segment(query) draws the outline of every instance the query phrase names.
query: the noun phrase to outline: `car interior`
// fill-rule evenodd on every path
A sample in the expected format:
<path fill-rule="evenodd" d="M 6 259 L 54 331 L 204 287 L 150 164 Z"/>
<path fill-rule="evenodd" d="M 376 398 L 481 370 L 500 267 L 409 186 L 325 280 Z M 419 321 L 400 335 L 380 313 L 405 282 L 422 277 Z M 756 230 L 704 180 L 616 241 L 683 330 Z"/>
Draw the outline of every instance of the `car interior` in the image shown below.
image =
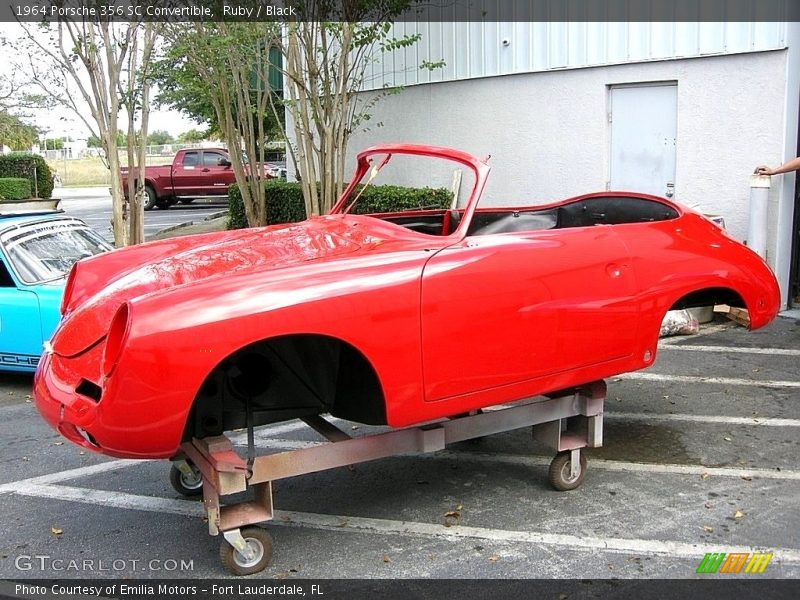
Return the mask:
<path fill-rule="evenodd" d="M 603 196 L 584 199 L 554 207 L 520 209 L 510 208 L 477 209 L 467 233 L 471 236 L 566 228 L 661 221 L 677 218 L 679 213 L 673 208 L 653 199 L 613 196 Z M 456 230 L 463 216 L 463 209 L 427 211 L 413 214 L 390 214 L 378 215 L 382 219 L 420 233 L 437 236 L 450 235 Z"/>

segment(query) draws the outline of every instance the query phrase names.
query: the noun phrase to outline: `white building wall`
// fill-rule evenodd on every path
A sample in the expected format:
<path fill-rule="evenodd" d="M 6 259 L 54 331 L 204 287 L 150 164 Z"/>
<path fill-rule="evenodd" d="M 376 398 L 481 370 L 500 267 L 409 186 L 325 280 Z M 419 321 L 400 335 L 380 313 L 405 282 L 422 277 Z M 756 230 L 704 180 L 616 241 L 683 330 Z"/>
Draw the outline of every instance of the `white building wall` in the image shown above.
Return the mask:
<path fill-rule="evenodd" d="M 786 46 L 787 22 L 557 22 L 542 20 L 535 22 L 400 22 L 395 24 L 390 35 L 397 37 L 418 33 L 422 34 L 421 40 L 413 46 L 379 56 L 368 68 L 365 78 L 365 90 L 521 73 L 695 57 L 780 49 Z M 419 68 L 425 61 L 434 63 L 444 61 L 445 67 L 431 71 Z"/>
<path fill-rule="evenodd" d="M 740 240 L 746 235 L 750 175 L 757 164 L 777 164 L 785 153 L 786 140 L 784 114 L 787 51 L 775 51 L 521 74 L 412 86 L 377 103 L 370 123 L 384 123 L 351 137 L 349 165 L 354 165 L 353 155 L 365 147 L 383 142 L 424 143 L 456 147 L 482 157 L 491 154 L 492 173 L 483 199 L 494 204 L 539 204 L 607 188 L 609 154 L 608 85 L 660 82 L 678 82 L 677 157 L 675 199 L 689 205 L 697 205 L 702 211 L 724 215 L 731 233 Z M 778 203 L 778 194 L 773 194 L 773 204 Z"/>

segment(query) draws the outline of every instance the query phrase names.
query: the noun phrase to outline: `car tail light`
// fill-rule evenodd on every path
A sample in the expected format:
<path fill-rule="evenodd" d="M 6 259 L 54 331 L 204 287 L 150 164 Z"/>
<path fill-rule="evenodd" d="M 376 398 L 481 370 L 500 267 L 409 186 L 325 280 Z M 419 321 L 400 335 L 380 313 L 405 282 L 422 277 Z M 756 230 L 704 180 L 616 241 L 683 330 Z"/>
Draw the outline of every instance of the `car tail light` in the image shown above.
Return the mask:
<path fill-rule="evenodd" d="M 76 275 L 77 263 L 74 263 L 68 274 L 66 284 L 63 293 L 60 309 L 60 313 L 63 317 L 66 312 L 72 292 Z"/>
<path fill-rule="evenodd" d="M 724 217 L 717 215 L 707 214 L 703 214 L 704 217 L 716 225 L 721 229 L 726 230 L 726 225 Z"/>
<path fill-rule="evenodd" d="M 128 303 L 124 303 L 119 308 L 113 318 L 106 338 L 106 342 L 103 357 L 103 372 L 107 377 L 111 374 L 118 361 L 128 335 L 130 323 L 130 311 Z"/>

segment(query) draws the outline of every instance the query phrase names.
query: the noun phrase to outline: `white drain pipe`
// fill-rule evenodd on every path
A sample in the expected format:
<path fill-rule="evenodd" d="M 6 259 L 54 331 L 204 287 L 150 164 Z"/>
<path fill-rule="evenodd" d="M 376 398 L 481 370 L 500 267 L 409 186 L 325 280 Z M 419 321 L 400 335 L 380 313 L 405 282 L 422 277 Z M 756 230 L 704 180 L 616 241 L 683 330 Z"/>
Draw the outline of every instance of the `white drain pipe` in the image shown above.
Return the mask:
<path fill-rule="evenodd" d="M 750 177 L 750 193 L 748 229 L 746 242 L 749 247 L 760 256 L 766 259 L 767 247 L 768 215 L 768 199 L 771 182 L 770 176 L 754 175 Z"/>

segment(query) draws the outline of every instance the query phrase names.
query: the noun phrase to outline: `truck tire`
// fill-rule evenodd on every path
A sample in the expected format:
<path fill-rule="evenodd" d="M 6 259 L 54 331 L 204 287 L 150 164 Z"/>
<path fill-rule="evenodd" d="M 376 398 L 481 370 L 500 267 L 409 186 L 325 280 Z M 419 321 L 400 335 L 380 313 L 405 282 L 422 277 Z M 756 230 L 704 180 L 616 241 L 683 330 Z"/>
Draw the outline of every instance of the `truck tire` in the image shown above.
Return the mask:
<path fill-rule="evenodd" d="M 144 189 L 144 210 L 151 210 L 157 206 L 158 199 L 153 188 L 148 185 Z"/>

